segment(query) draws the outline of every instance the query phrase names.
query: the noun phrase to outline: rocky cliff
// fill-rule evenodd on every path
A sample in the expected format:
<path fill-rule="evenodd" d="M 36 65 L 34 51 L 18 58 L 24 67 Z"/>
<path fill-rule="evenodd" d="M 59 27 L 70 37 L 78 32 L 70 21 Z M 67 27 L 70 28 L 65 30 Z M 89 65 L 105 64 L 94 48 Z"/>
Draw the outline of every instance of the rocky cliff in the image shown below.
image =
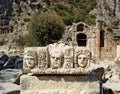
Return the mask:
<path fill-rule="evenodd" d="M 40 1 L 39 2 L 36 0 L 0 0 L 0 25 L 1 27 L 6 26 L 4 27 L 10 26 L 14 27 L 15 30 L 20 30 L 22 25 L 23 27 L 29 19 L 30 15 L 37 11 L 45 4 Z M 15 28 L 19 26 L 19 28 L 15 29 Z"/>
<path fill-rule="evenodd" d="M 97 14 L 98 18 L 106 22 L 106 24 L 109 24 L 118 25 L 119 27 L 120 23 L 120 0 L 97 0 L 97 11 L 98 9 Z"/>
<path fill-rule="evenodd" d="M 15 41 L 15 39 L 19 38 L 19 36 L 25 35 L 27 32 L 28 34 L 27 29 L 27 25 L 30 19 L 32 14 L 34 14 L 34 13 L 39 11 L 41 8 L 45 6 L 45 3 L 40 0 L 0 0 L 0 35 L 3 35 L 0 37 L 0 41 L 4 41 L 4 39 L 7 43 L 8 44 Z M 10 34 L 8 34 L 10 32 L 14 32 Z M 7 34 L 7 37 L 6 35 Z"/>
<path fill-rule="evenodd" d="M 120 24 L 120 0 L 93 0 L 93 2 L 91 2 L 88 0 L 72 0 L 74 1 L 66 0 L 28 0 L 0 0 L 0 33 L 5 33 L 7 31 L 22 32 L 22 35 L 24 35 L 23 32 L 27 31 L 27 25 L 32 15 L 33 14 L 37 12 L 42 12 L 51 10 L 55 12 L 63 18 L 64 22 L 69 23 L 82 21 L 90 23 L 90 22 L 92 23 L 96 22 L 94 21 L 95 17 L 89 15 L 88 13 L 96 7 L 96 11 L 93 12 L 96 14 L 97 18 L 105 22 L 106 24 L 111 26 L 111 24 L 118 27 Z M 97 5 L 96 3 L 97 1 Z M 4 30 L 5 32 L 3 32 Z M 1 41 L 1 37 L 0 39 Z M 92 14 L 93 16 L 93 13 Z"/>

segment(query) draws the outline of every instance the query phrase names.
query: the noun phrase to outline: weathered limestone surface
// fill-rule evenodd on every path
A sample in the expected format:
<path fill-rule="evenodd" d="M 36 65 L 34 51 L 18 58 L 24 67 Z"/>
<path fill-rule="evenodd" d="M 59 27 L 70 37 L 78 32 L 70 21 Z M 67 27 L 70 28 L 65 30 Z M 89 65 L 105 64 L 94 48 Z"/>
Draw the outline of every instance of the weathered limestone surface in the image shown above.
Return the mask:
<path fill-rule="evenodd" d="M 108 93 L 113 90 L 113 92 L 119 92 L 119 81 L 120 83 L 119 69 L 115 68 L 116 65 L 108 60 L 106 60 L 103 62 L 98 60 L 98 62 L 94 63 L 93 62 L 91 58 L 93 54 L 92 54 L 91 50 L 84 47 L 72 46 L 66 46 L 62 43 L 58 44 L 52 44 L 48 46 L 44 47 L 31 47 L 25 48 L 24 55 L 24 61 L 23 68 L 25 75 L 21 76 L 20 82 L 21 86 L 21 94 L 100 94 L 100 92 L 108 92 Z M 100 50 L 106 50 L 108 54 L 108 49 L 104 48 Z M 118 55 L 117 60 L 120 59 Z M 119 53 L 119 49 L 118 47 L 118 51 Z M 110 45 L 110 43 L 107 44 Z M 106 82 L 103 81 L 105 80 Z M 119 93 L 114 93 L 117 94 Z"/>
<path fill-rule="evenodd" d="M 120 45 L 118 45 L 117 48 L 117 58 L 120 58 Z"/>
<path fill-rule="evenodd" d="M 119 25 L 120 24 L 120 20 L 119 22 L 120 18 L 119 20 L 120 14 L 120 1 L 118 0 L 97 0 L 97 7 L 98 5 L 97 9 L 96 13 L 97 11 L 97 16 L 103 20 L 104 21 L 106 21 L 104 22 L 108 24 L 112 24 Z"/>
<path fill-rule="evenodd" d="M 23 71 L 24 73 L 41 74 L 87 74 L 89 72 L 89 68 L 88 68 L 90 64 L 89 65 L 90 61 L 91 55 L 90 51 L 85 48 L 81 48 L 77 47 L 75 48 L 72 46 L 64 46 L 61 44 L 60 44 L 53 48 L 49 47 L 31 47 L 25 48 L 24 53 Z M 53 44 L 52 46 L 54 46 Z"/>
<path fill-rule="evenodd" d="M 64 69 L 48 69 L 44 70 L 38 69 L 33 69 L 31 70 L 32 74 L 32 75 L 36 75 L 40 74 L 38 75 L 45 74 L 60 74 L 58 75 L 65 74 L 77 75 L 82 74 L 88 74 L 89 73 L 89 69 L 78 69 L 80 68 L 74 69 L 66 69 L 62 68 Z"/>
<path fill-rule="evenodd" d="M 97 82 L 98 77 L 94 75 L 94 74 L 99 72 L 99 70 L 97 71 L 96 69 L 96 71 L 90 68 L 91 58 L 91 53 L 88 49 L 83 47 L 83 48 L 71 46 L 66 46 L 62 43 L 57 45 L 55 44 L 44 47 L 31 47 L 25 48 L 24 54 L 23 71 L 26 75 L 21 76 L 20 82 L 21 86 L 21 94 L 99 94 L 100 91 L 99 82 Z"/>
<path fill-rule="evenodd" d="M 61 76 L 59 75 L 55 75 L 49 76 L 51 75 L 36 76 L 32 76 L 24 75 L 22 76 L 21 77 L 21 94 L 99 94 L 99 83 L 97 82 L 90 82 L 90 80 L 88 76 L 84 75 L 75 76 L 65 75 Z"/>

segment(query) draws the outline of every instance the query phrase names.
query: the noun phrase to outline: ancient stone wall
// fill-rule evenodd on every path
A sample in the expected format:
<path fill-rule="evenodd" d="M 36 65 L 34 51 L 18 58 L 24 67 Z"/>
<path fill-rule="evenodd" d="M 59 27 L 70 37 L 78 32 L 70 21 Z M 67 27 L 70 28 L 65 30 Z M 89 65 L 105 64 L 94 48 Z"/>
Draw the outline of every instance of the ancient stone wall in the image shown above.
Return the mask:
<path fill-rule="evenodd" d="M 111 60 L 115 59 L 115 58 L 117 55 L 116 48 L 117 50 L 117 44 L 119 44 L 119 40 L 118 39 L 116 43 L 114 35 L 115 37 L 116 35 L 114 32 L 115 31 L 109 28 L 106 28 L 103 26 L 104 22 L 98 19 L 96 21 L 96 27 L 89 26 L 84 23 L 80 22 L 75 24 L 75 23 L 73 24 L 69 30 L 69 31 L 73 33 L 71 37 L 75 37 L 73 38 L 72 38 L 77 45 L 78 47 L 82 48 L 82 47 L 86 48 L 90 50 L 92 55 L 92 59 L 96 60 L 97 59 L 113 59 Z M 86 36 L 86 38 L 83 37 Z M 119 36 L 119 34 L 117 35 L 118 36 Z M 87 45 L 82 45 L 85 44 Z"/>
<path fill-rule="evenodd" d="M 113 33 L 111 32 L 105 31 L 105 38 L 104 43 L 104 47 L 101 47 L 101 59 L 115 59 L 115 58 L 117 55 L 117 44 L 114 40 Z"/>

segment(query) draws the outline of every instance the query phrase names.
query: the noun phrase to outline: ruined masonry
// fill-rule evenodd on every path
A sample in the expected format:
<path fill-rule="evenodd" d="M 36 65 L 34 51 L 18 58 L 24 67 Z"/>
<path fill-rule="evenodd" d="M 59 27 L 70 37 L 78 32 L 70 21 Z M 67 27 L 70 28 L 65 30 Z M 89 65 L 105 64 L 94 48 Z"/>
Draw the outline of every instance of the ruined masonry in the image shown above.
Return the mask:
<path fill-rule="evenodd" d="M 58 45 L 54 44 L 52 44 L 46 47 L 29 47 L 25 48 L 24 55 L 24 59 L 23 72 L 27 74 L 22 76 L 20 81 L 21 85 L 21 94 L 85 94 L 87 91 L 87 94 L 98 94 L 99 92 L 99 83 L 95 80 L 89 77 L 88 75 L 90 71 L 89 69 L 91 60 L 91 53 L 88 49 L 77 47 L 72 46 L 64 45 L 62 43 Z M 86 90 L 83 89 L 86 88 Z"/>
<path fill-rule="evenodd" d="M 104 22 L 100 20 L 96 20 L 96 26 L 94 27 L 88 25 L 82 22 L 75 23 L 70 27 L 66 30 L 68 37 L 71 38 L 72 41 L 76 46 L 80 47 L 84 47 L 91 51 L 93 61 L 94 60 L 98 59 L 102 60 L 106 60 L 104 59 L 110 60 L 114 60 L 117 56 L 119 53 L 117 51 L 117 46 L 119 46 L 120 44 L 120 38 L 119 40 L 120 35 L 119 30 L 117 31 L 110 29 L 112 28 L 104 27 Z"/>
<path fill-rule="evenodd" d="M 64 35 L 65 35 L 68 37 L 66 39 L 65 36 L 62 37 L 64 38 L 57 43 L 51 44 L 45 47 L 27 47 L 24 49 L 24 53 L 23 70 L 24 75 L 22 75 L 20 79 L 21 89 L 21 94 L 99 94 L 100 92 L 100 86 L 98 80 L 102 79 L 100 78 L 98 79 L 93 72 L 95 69 L 92 69 L 91 64 L 93 60 L 106 59 L 111 59 L 109 60 L 115 59 L 115 58 L 120 56 L 120 55 L 118 55 L 117 51 L 119 47 L 116 42 L 117 40 L 113 40 L 114 36 L 115 36 L 109 28 L 105 29 L 103 29 L 102 25 L 102 21 L 97 20 L 96 25 L 96 27 L 91 27 L 81 22 L 74 24 L 66 30 Z"/>

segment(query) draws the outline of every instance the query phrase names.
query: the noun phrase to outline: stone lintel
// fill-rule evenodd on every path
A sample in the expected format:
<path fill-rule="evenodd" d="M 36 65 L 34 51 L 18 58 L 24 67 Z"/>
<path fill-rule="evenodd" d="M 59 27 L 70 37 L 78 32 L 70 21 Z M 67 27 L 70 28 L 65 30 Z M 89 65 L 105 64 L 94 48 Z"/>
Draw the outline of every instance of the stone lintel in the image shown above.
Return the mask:
<path fill-rule="evenodd" d="M 73 76 L 71 75 L 72 76 L 68 75 L 70 76 L 64 75 L 65 76 L 61 75 L 57 75 L 59 76 L 53 75 L 48 75 L 50 76 L 45 75 L 44 77 L 44 75 L 36 76 L 22 75 L 20 79 L 22 80 L 20 80 L 21 88 L 21 94 L 99 94 L 99 83 L 97 81 L 91 82 L 88 76 L 80 76 L 76 75 Z"/>
<path fill-rule="evenodd" d="M 54 69 L 48 68 L 50 69 L 33 69 L 31 70 L 27 69 L 29 70 L 24 70 L 24 72 L 29 73 L 27 72 L 31 73 L 30 72 L 34 75 L 48 75 L 46 74 L 50 75 L 48 74 L 55 75 L 53 74 L 57 75 L 55 74 L 64 75 L 79 75 L 88 74 L 89 72 L 89 70 L 83 68 L 83 69 L 78 68 L 64 69 L 65 68 L 58 69 Z"/>

